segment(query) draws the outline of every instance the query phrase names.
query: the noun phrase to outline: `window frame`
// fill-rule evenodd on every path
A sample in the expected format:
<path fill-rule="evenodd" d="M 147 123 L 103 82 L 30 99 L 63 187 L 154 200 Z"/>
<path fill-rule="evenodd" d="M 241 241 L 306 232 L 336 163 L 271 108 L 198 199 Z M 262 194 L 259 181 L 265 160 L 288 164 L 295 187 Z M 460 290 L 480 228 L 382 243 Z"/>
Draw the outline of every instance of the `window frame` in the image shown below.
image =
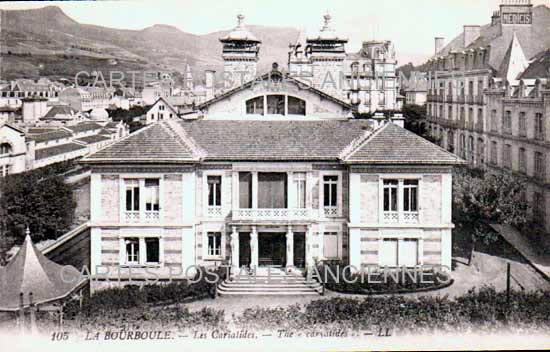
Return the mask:
<path fill-rule="evenodd" d="M 325 172 L 320 172 L 319 177 L 319 209 L 322 216 L 326 218 L 337 217 L 341 217 L 343 209 L 342 208 L 343 179 L 343 172 L 339 171 L 327 171 Z M 324 201 L 324 188 L 325 186 L 324 177 L 329 177 L 332 176 L 337 176 L 336 191 L 337 192 L 336 199 L 336 206 L 325 206 Z"/>
<path fill-rule="evenodd" d="M 151 233 L 142 234 L 144 233 L 132 234 L 129 233 L 119 236 L 119 265 L 122 267 L 160 267 L 164 266 L 164 238 L 163 234 Z M 147 241 L 151 239 L 158 239 L 158 262 L 147 262 L 147 256 L 148 251 L 147 246 Z M 128 261 L 127 240 L 129 239 L 133 239 L 137 240 L 138 250 L 137 261 Z"/>
<path fill-rule="evenodd" d="M 416 265 L 414 266 L 424 265 L 424 259 L 423 255 L 424 251 L 424 239 L 421 232 L 413 230 L 403 230 L 399 233 L 395 234 L 395 230 L 384 230 L 379 234 L 378 241 L 378 264 L 380 267 L 397 268 L 403 267 L 399 261 L 399 252 L 401 244 L 406 241 L 413 240 L 417 242 Z M 383 242 L 384 240 L 393 241 L 397 241 L 396 256 L 396 261 L 397 266 L 387 266 L 384 262 L 384 257 L 381 255 Z"/>
<path fill-rule="evenodd" d="M 422 222 L 422 206 L 421 199 L 422 179 L 421 175 L 404 175 L 399 174 L 391 175 L 381 175 L 379 178 L 379 223 L 384 224 L 417 224 Z M 385 211 L 384 208 L 384 181 L 397 181 L 397 211 Z M 417 181 L 416 190 L 416 211 L 404 211 L 404 199 L 405 193 L 404 188 L 405 181 Z"/>
<path fill-rule="evenodd" d="M 225 210 L 224 202 L 225 200 L 224 193 L 224 189 L 226 186 L 226 182 L 224 172 L 217 170 L 211 171 L 203 171 L 203 213 L 205 217 L 214 218 L 222 218 L 224 214 Z M 210 190 L 208 180 L 209 177 L 220 177 L 220 205 L 209 206 Z"/>
<path fill-rule="evenodd" d="M 120 191 L 120 204 L 119 209 L 120 223 L 154 223 L 161 222 L 163 218 L 163 210 L 164 198 L 163 194 L 164 186 L 164 175 L 160 174 L 136 175 L 127 174 L 120 177 L 119 189 Z M 158 211 L 154 210 L 146 211 L 146 193 L 145 180 L 158 179 Z M 135 210 L 127 210 L 126 206 L 127 181 L 137 182 L 139 189 L 139 209 Z"/>

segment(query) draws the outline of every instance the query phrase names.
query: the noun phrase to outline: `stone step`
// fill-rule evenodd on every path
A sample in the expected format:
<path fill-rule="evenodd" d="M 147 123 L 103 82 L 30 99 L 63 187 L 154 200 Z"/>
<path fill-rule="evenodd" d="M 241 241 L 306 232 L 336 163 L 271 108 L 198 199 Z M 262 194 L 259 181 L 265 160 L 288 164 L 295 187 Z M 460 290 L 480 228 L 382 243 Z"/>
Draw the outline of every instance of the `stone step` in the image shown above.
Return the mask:
<path fill-rule="evenodd" d="M 288 288 L 315 288 L 322 287 L 319 283 L 303 284 L 282 285 L 268 284 L 231 284 L 223 283 L 219 286 L 226 288 L 275 288 L 273 289 L 279 288 L 283 289 Z"/>

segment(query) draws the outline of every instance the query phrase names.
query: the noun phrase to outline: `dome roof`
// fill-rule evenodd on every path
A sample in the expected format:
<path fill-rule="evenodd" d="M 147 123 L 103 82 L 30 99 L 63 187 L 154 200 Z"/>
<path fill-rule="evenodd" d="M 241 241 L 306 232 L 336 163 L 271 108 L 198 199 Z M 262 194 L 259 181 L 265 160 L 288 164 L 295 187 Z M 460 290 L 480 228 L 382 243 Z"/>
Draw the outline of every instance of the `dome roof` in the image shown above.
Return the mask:
<path fill-rule="evenodd" d="M 246 41 L 260 43 L 260 42 L 243 24 L 245 16 L 240 13 L 237 17 L 237 21 L 238 23 L 236 27 L 226 36 L 219 39 L 223 42 L 230 41 Z"/>
<path fill-rule="evenodd" d="M 108 112 L 104 109 L 98 108 L 94 108 L 90 113 L 90 115 L 91 119 L 98 120 L 105 120 L 109 118 Z"/>

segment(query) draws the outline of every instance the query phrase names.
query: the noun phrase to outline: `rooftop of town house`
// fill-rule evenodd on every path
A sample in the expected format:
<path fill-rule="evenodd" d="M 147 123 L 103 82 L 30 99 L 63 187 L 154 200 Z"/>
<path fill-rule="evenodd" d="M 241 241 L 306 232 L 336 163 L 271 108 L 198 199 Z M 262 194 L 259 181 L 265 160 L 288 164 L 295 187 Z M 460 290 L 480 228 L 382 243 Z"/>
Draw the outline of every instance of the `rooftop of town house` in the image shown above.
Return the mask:
<path fill-rule="evenodd" d="M 495 70 L 499 68 L 504 58 L 514 34 L 515 33 L 528 59 L 550 46 L 550 8 L 544 5 L 533 7 L 533 24 L 530 26 L 516 26 L 513 28 L 507 28 L 501 33 L 499 25 L 493 25 L 489 24 L 481 26 L 480 31 L 480 36 L 466 47 L 464 47 L 464 32 L 462 32 L 453 39 L 436 54 L 435 57 L 444 56 L 452 52 L 461 52 L 468 49 L 473 49 L 490 46 L 490 54 L 489 63 Z"/>
<path fill-rule="evenodd" d="M 102 129 L 102 126 L 96 123 L 90 122 L 83 122 L 75 125 L 67 126 L 66 128 L 71 130 L 73 133 L 82 132 L 94 130 L 98 130 Z"/>
<path fill-rule="evenodd" d="M 65 144 L 57 145 L 52 147 L 37 149 L 35 152 L 35 160 L 39 160 L 47 158 L 58 155 L 67 153 L 86 148 L 85 146 L 75 143 L 67 143 Z"/>
<path fill-rule="evenodd" d="M 63 129 L 57 129 L 55 130 L 41 133 L 33 134 L 32 135 L 29 131 L 28 138 L 28 139 L 33 140 L 37 143 L 45 142 L 48 141 L 55 140 L 72 137 L 72 134 L 70 132 Z"/>
<path fill-rule="evenodd" d="M 111 138 L 100 135 L 91 135 L 93 136 L 88 136 L 80 138 L 73 140 L 76 142 L 87 144 L 92 144 L 109 140 L 111 140 Z"/>

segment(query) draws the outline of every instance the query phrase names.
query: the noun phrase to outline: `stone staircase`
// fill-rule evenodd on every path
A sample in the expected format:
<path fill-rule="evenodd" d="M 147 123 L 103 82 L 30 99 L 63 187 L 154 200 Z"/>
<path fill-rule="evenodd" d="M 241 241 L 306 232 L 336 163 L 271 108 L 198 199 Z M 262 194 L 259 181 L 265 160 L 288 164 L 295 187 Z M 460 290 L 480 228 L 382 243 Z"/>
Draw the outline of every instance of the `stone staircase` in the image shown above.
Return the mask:
<path fill-rule="evenodd" d="M 242 272 L 232 278 L 225 280 L 218 285 L 217 291 L 220 296 L 231 295 L 320 295 L 322 291 L 322 287 L 319 282 L 305 278 L 299 273 L 292 272 L 288 273 L 279 268 L 270 268 L 268 273 L 267 268 L 258 268 L 255 274 Z"/>

